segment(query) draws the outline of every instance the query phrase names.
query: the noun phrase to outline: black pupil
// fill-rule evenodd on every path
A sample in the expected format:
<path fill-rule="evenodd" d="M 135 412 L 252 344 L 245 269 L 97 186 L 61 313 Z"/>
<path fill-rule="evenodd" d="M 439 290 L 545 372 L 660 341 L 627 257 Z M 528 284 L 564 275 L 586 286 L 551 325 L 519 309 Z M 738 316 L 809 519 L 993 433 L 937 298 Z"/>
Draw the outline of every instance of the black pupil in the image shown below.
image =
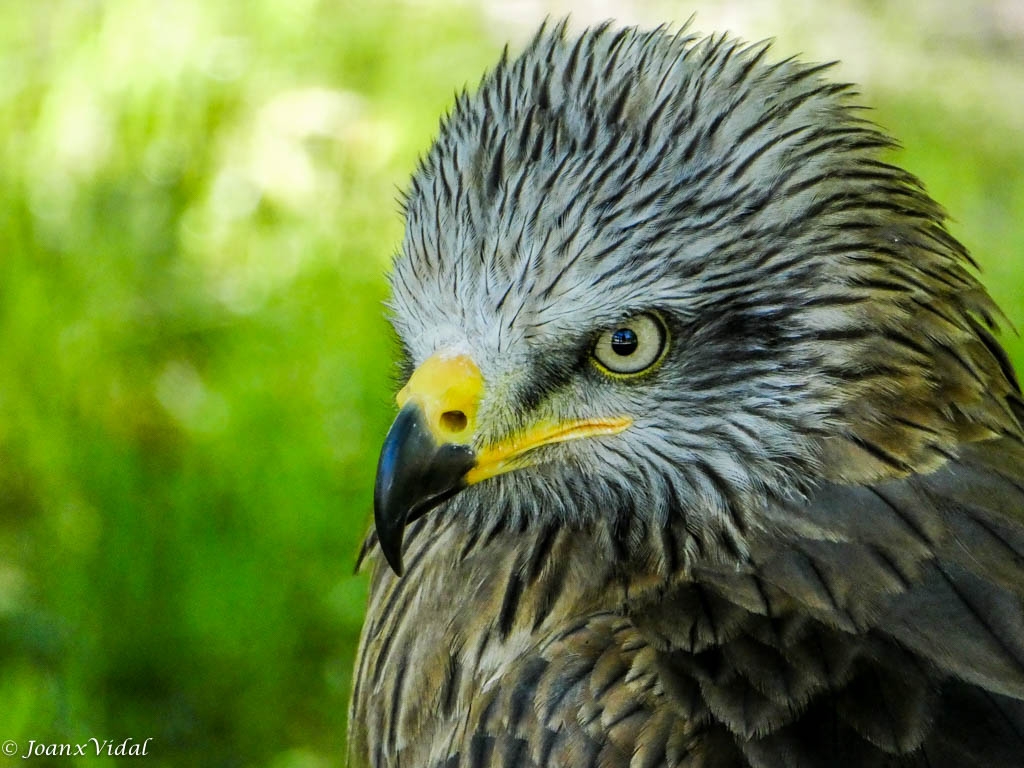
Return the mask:
<path fill-rule="evenodd" d="M 638 347 L 638 339 L 636 334 L 632 329 L 626 328 L 616 330 L 612 333 L 611 342 L 611 347 L 614 352 L 621 356 L 627 356 L 633 353 Z"/>

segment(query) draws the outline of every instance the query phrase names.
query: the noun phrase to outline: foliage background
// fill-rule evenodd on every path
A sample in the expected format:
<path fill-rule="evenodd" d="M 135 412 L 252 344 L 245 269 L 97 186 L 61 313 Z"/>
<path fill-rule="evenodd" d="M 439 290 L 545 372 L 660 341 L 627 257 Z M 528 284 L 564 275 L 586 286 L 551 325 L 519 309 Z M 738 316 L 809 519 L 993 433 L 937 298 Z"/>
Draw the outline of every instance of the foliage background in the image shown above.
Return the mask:
<path fill-rule="evenodd" d="M 647 24 L 696 16 L 699 30 L 730 28 L 748 39 L 778 34 L 777 57 L 803 50 L 810 59 L 844 58 L 835 76 L 859 81 L 876 118 L 908 146 L 899 157 L 955 215 L 954 232 L 976 253 L 992 291 L 1016 325 L 1024 326 L 1024 20 L 1015 2 L 885 4 L 863 0 L 818 4 L 793 0 L 619 3 L 242 0 L 8 0 L 0 6 L 0 740 L 56 742 L 153 737 L 146 765 L 315 767 L 343 765 L 346 700 L 366 589 L 351 567 L 368 518 L 376 450 L 391 418 L 390 343 L 381 310 L 386 266 L 401 234 L 395 197 L 457 88 L 475 81 L 509 38 L 515 49 L 545 15 L 572 11 L 577 24 L 610 16 Z M 1024 362 L 1024 344 L 1012 333 L 1005 338 L 1019 366 Z M 36 765 L 118 761 L 35 759 Z"/>

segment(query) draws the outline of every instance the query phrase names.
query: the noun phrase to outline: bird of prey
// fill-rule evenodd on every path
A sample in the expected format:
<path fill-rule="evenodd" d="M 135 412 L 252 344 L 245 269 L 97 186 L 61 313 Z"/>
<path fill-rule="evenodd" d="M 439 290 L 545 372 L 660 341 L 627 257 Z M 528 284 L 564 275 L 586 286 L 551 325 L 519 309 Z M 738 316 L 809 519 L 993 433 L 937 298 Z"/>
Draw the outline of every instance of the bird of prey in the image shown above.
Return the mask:
<path fill-rule="evenodd" d="M 974 275 L 969 253 L 946 229 L 943 212 L 915 177 L 882 158 L 893 142 L 851 105 L 850 87 L 827 81 L 824 67 L 770 59 L 766 44 L 604 25 L 571 36 L 562 23 L 540 31 L 519 57 L 503 56 L 472 95 L 460 94 L 404 196 L 405 235 L 391 275 L 390 314 L 405 355 L 399 410 L 379 458 L 373 528 L 362 551 L 374 567 L 349 716 L 353 765 L 441 768 L 488 766 L 648 767 L 1024 766 L 1024 402 L 1010 362 L 993 334 L 1002 316 Z"/>

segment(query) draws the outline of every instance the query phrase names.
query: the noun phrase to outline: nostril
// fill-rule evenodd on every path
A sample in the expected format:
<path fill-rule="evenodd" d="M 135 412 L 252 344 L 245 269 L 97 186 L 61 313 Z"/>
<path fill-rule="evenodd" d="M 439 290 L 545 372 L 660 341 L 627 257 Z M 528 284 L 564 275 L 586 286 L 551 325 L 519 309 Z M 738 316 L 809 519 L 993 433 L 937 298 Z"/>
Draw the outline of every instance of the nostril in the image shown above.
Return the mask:
<path fill-rule="evenodd" d="M 450 410 L 442 413 L 440 419 L 442 427 L 448 432 L 457 433 L 462 432 L 467 426 L 468 420 L 464 412 L 457 410 Z"/>

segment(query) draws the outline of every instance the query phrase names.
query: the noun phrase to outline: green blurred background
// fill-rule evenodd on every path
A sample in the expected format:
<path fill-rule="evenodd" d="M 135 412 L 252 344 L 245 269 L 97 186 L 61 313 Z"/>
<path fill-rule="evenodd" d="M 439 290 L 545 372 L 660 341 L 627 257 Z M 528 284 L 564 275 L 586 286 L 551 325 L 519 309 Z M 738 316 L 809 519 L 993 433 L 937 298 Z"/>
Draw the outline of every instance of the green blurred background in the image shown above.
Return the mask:
<path fill-rule="evenodd" d="M 381 312 L 386 267 L 401 235 L 396 196 L 458 87 L 475 82 L 506 40 L 519 47 L 542 17 L 573 12 L 576 25 L 609 17 L 646 24 L 696 17 L 697 30 L 731 29 L 749 39 L 777 35 L 777 58 L 800 50 L 810 59 L 844 59 L 835 76 L 864 83 L 862 101 L 908 148 L 897 156 L 955 216 L 954 230 L 984 265 L 984 278 L 1014 324 L 1024 327 L 1024 12 L 1018 2 L 936 3 L 912 10 L 864 0 L 820 4 L 777 1 L 668 3 L 329 2 L 325 0 L 171 1 L 6 0 L 0 7 L 0 740 L 58 742 L 152 737 L 147 766 L 342 766 L 347 695 L 365 597 L 365 580 L 352 574 L 354 555 L 368 521 L 377 449 L 391 417 L 391 343 Z M 1021 340 L 1004 336 L 1019 366 L 1024 359 Z M 36 765 L 118 761 L 35 759 Z"/>

